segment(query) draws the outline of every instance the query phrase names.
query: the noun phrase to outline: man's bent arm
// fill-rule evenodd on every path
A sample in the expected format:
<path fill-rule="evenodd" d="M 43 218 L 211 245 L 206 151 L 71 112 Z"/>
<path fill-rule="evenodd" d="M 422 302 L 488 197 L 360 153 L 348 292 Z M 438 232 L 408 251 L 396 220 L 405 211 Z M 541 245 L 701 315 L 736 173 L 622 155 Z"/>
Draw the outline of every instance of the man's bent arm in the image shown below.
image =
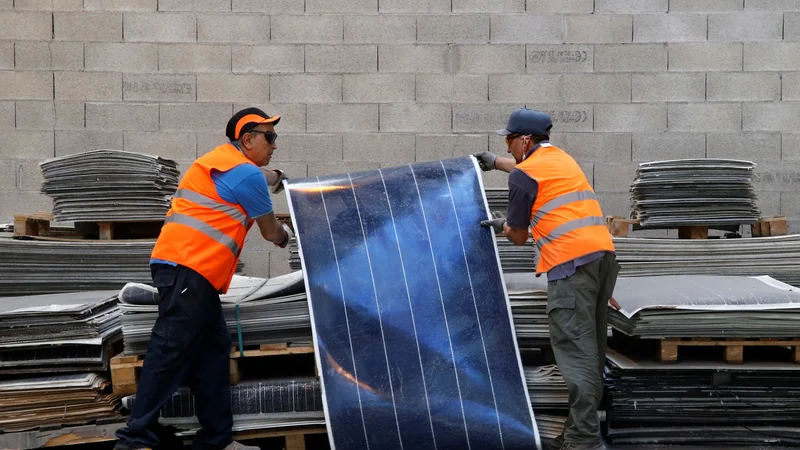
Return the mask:
<path fill-rule="evenodd" d="M 523 245 L 527 242 L 529 235 L 528 229 L 523 229 L 510 227 L 507 223 L 504 226 L 504 231 L 507 239 L 516 245 Z"/>
<path fill-rule="evenodd" d="M 501 157 L 497 157 L 495 161 L 495 169 L 508 173 L 516 167 L 516 162 L 513 158 Z"/>
<path fill-rule="evenodd" d="M 279 246 L 285 245 L 289 237 L 287 232 L 283 229 L 282 225 L 275 217 L 274 213 L 269 213 L 257 218 L 256 222 L 263 238 Z"/>

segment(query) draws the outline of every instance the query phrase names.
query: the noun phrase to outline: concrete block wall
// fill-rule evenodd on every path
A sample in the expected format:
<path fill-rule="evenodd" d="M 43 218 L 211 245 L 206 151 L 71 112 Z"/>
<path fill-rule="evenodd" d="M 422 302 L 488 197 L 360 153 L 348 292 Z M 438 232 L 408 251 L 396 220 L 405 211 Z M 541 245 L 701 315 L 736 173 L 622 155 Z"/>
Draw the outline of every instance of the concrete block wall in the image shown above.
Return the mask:
<path fill-rule="evenodd" d="M 764 215 L 787 214 L 792 232 L 800 231 L 800 49 L 800 2 L 784 0 L 249 0 L 0 0 L 0 222 L 16 213 L 50 209 L 50 200 L 39 193 L 39 161 L 102 147 L 157 154 L 178 160 L 183 168 L 224 140 L 224 125 L 234 110 L 254 104 L 282 117 L 273 165 L 298 178 L 446 158 L 486 150 L 504 154 L 504 141 L 492 132 L 503 126 L 511 110 L 523 105 L 548 111 L 554 117 L 553 141 L 574 155 L 596 189 L 606 214 L 628 215 L 628 188 L 639 162 L 661 159 L 711 157 L 750 159 L 758 163 L 756 183 Z M 254 231 L 244 256 L 250 275 L 275 275 L 288 271 L 286 252 L 265 243 Z M 504 187 L 506 177 L 492 172 L 484 177 L 488 187 Z M 284 196 L 273 198 L 278 212 L 287 211 Z"/>

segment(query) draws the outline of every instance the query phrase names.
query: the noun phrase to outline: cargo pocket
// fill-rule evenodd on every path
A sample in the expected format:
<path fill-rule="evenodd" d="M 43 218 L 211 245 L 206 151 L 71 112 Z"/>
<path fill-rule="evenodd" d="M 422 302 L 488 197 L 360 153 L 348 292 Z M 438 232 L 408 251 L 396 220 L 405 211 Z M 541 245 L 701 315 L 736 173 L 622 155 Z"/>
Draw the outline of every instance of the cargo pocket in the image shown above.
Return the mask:
<path fill-rule="evenodd" d="M 553 342 L 557 343 L 575 340 L 579 338 L 578 320 L 576 310 L 576 295 L 574 290 L 567 279 L 548 281 L 548 293 L 547 312 L 550 329 L 551 338 Z"/>

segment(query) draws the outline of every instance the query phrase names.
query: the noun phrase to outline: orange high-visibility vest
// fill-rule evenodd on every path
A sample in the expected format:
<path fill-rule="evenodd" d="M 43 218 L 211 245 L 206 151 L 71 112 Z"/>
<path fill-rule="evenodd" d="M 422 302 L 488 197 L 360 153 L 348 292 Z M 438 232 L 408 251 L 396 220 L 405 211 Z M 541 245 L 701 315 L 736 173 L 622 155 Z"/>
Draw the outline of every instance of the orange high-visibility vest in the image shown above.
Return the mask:
<path fill-rule="evenodd" d="M 211 176 L 211 169 L 224 172 L 242 164 L 254 164 L 230 143 L 218 147 L 195 161 L 180 182 L 151 257 L 176 263 L 190 268 L 202 275 L 220 292 L 225 293 L 230 285 L 247 233 L 253 222 L 241 206 L 224 200 L 219 196 Z"/>
<path fill-rule="evenodd" d="M 607 229 L 600 205 L 591 186 L 576 161 L 564 151 L 546 142 L 516 167 L 525 173 L 538 183 L 538 191 L 531 213 L 531 228 L 540 256 L 536 270 L 537 274 L 546 273 L 554 267 L 585 255 L 600 251 L 614 251 L 613 241 Z"/>

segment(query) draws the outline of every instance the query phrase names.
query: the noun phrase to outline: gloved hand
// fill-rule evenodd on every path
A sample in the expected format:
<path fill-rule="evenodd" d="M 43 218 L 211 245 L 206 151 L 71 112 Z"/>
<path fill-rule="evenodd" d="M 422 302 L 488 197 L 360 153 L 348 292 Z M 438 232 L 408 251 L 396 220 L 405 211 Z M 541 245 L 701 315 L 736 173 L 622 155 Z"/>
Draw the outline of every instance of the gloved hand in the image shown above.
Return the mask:
<path fill-rule="evenodd" d="M 269 187 L 272 194 L 276 194 L 282 192 L 284 187 L 282 181 L 283 180 L 288 178 L 282 170 L 274 169 L 261 168 L 262 172 L 266 179 Z"/>
<path fill-rule="evenodd" d="M 497 156 L 491 152 L 485 151 L 471 155 L 478 160 L 479 167 L 484 171 L 490 171 L 496 169 L 495 163 Z"/>
<path fill-rule="evenodd" d="M 491 227 L 495 234 L 500 234 L 504 232 L 504 225 L 506 221 L 505 215 L 501 212 L 493 212 L 493 219 L 484 220 L 480 222 L 480 225 L 484 227 Z"/>
<path fill-rule="evenodd" d="M 283 223 L 282 227 L 286 233 L 286 238 L 283 242 L 279 243 L 274 244 L 280 248 L 286 248 L 286 247 L 291 239 L 294 235 L 293 231 L 291 229 L 287 224 Z"/>

